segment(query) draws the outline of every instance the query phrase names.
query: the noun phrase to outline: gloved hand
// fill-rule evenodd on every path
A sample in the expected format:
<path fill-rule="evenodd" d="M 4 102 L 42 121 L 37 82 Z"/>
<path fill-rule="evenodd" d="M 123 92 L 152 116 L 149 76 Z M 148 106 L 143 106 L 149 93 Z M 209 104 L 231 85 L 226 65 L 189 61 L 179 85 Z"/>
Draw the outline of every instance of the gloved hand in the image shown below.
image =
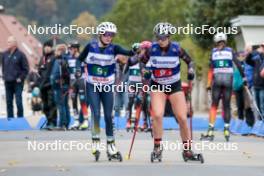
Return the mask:
<path fill-rule="evenodd" d="M 194 70 L 193 68 L 189 68 L 188 71 L 188 80 L 192 81 L 194 78 L 195 77 Z"/>
<path fill-rule="evenodd" d="M 140 47 L 140 43 L 133 43 L 132 46 L 132 51 L 135 53 L 137 53 Z"/>
<path fill-rule="evenodd" d="M 80 70 L 76 70 L 75 75 L 76 79 L 79 79 L 80 78 L 82 74 Z"/>
<path fill-rule="evenodd" d="M 207 91 L 211 91 L 211 86 L 208 86 L 206 87 Z"/>
<path fill-rule="evenodd" d="M 246 86 L 248 85 L 246 77 L 244 77 L 243 80 L 243 85 Z"/>
<path fill-rule="evenodd" d="M 17 83 L 21 83 L 22 82 L 21 78 L 17 78 L 16 81 Z"/>

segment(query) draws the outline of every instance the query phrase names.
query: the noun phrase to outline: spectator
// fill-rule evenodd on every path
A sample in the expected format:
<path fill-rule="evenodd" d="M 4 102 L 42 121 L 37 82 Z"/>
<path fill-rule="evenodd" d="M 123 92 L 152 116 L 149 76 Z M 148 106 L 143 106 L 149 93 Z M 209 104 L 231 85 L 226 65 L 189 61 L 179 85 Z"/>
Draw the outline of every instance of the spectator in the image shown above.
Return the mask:
<path fill-rule="evenodd" d="M 247 47 L 247 52 L 249 52 L 249 53 L 246 58 L 246 63 L 254 67 L 253 84 L 253 88 L 254 92 L 255 100 L 259 109 L 262 114 L 264 113 L 264 78 L 260 76 L 260 72 L 261 66 L 264 61 L 264 43 L 262 44 L 261 44 L 259 48 L 253 51 L 252 52 L 252 47 Z"/>
<path fill-rule="evenodd" d="M 246 93 L 244 89 L 243 79 L 241 74 L 236 66 L 234 66 L 233 83 L 233 90 L 235 94 L 238 114 L 238 118 L 243 121 L 245 116 L 246 118 L 246 123 L 250 126 L 252 127 L 253 126 L 255 121 L 254 114 L 250 106 Z M 248 66 L 246 63 L 245 65 L 244 61 L 243 61 L 245 57 L 243 54 L 239 53 L 238 55 L 239 57 L 238 58 L 240 61 L 241 66 L 244 68 L 246 68 L 246 65 L 247 65 L 247 69 L 245 69 L 243 70 L 246 76 L 249 89 L 252 85 L 250 85 L 252 81 L 253 84 L 253 69 L 251 73 L 250 67 L 252 66 Z"/>
<path fill-rule="evenodd" d="M 55 102 L 53 97 L 53 93 L 50 82 L 50 77 L 53 64 L 55 60 L 54 57 L 54 53 L 52 49 L 53 45 L 52 41 L 49 41 L 44 43 L 43 52 L 43 56 L 40 60 L 38 71 L 40 76 L 40 85 L 39 85 L 41 93 L 41 97 L 43 104 L 43 111 L 47 119 L 47 123 L 46 128 L 49 130 L 55 127 L 56 127 L 57 119 L 57 114 Z"/>
<path fill-rule="evenodd" d="M 67 130 L 69 126 L 70 122 L 70 115 L 68 101 L 68 92 L 70 84 L 70 73 L 67 61 L 65 57 L 66 47 L 66 45 L 62 44 L 60 44 L 56 46 L 55 56 L 55 60 L 53 65 L 50 77 L 50 80 L 53 91 L 54 98 L 56 105 L 56 106 L 59 111 L 59 115 L 60 119 L 58 124 L 60 130 Z"/>
<path fill-rule="evenodd" d="M 264 61 L 261 67 L 261 73 L 260 73 L 263 79 L 264 77 Z"/>
<path fill-rule="evenodd" d="M 128 79 L 128 72 L 126 73 L 124 73 L 125 66 L 126 62 L 125 59 L 127 59 L 126 56 L 121 55 L 117 55 L 116 58 L 118 58 L 120 61 L 119 60 L 117 64 L 116 62 L 116 85 L 119 85 L 123 83 L 123 85 L 125 85 L 125 81 L 126 83 Z M 127 92 L 123 91 L 125 92 L 115 92 L 115 96 L 116 98 L 114 102 L 114 106 L 115 116 L 120 117 L 121 115 L 121 111 L 123 111 L 126 106 L 128 101 L 128 97 Z"/>
<path fill-rule="evenodd" d="M 27 59 L 24 53 L 18 49 L 17 44 L 16 38 L 14 36 L 10 36 L 7 41 L 7 45 L 8 47 L 7 51 L 4 52 L 3 56 L 2 65 L 3 79 L 5 83 L 6 96 L 7 112 L 7 116 L 8 118 L 12 118 L 14 117 L 13 108 L 13 98 L 15 94 L 15 96 L 17 109 L 17 116 L 19 117 L 23 117 L 24 115 L 23 108 L 22 93 L 24 85 L 24 81 L 27 75 L 29 70 L 29 66 L 27 60 Z"/>

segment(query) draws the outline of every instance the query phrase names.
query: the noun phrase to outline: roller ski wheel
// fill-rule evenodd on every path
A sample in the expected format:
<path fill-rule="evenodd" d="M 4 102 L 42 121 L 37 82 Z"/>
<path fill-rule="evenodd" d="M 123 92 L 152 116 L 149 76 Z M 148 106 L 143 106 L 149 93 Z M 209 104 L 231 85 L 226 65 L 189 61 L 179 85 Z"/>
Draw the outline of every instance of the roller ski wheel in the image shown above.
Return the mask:
<path fill-rule="evenodd" d="M 69 130 L 73 130 L 74 131 L 78 130 L 80 125 L 78 120 L 75 120 L 73 125 L 69 127 Z"/>
<path fill-rule="evenodd" d="M 213 141 L 214 139 L 214 133 L 213 135 L 214 131 L 214 128 L 210 126 L 209 127 L 207 133 L 208 134 L 201 134 L 201 136 L 200 140 L 204 140 Z"/>
<path fill-rule="evenodd" d="M 98 162 L 99 161 L 100 153 L 100 139 L 93 139 L 92 144 L 92 153 L 95 157 L 95 161 Z"/>
<path fill-rule="evenodd" d="M 127 132 L 129 132 L 133 133 L 134 132 L 134 128 L 130 127 L 131 128 L 126 128 Z"/>
<path fill-rule="evenodd" d="M 129 132 L 130 132 L 132 128 L 131 126 L 131 122 L 132 121 L 128 120 L 126 126 L 126 131 Z"/>
<path fill-rule="evenodd" d="M 131 128 L 126 128 L 126 131 L 129 132 L 133 132 L 133 128 L 129 127 Z"/>
<path fill-rule="evenodd" d="M 123 160 L 122 156 L 120 152 L 118 152 L 115 154 L 110 154 L 108 151 L 107 153 L 108 161 L 116 160 L 120 162 L 124 161 Z"/>
<path fill-rule="evenodd" d="M 201 134 L 200 140 L 203 141 L 213 141 L 214 139 L 214 135 L 209 136 L 208 134 Z"/>
<path fill-rule="evenodd" d="M 197 154 L 195 154 L 191 151 L 183 151 L 182 154 L 183 160 L 186 162 L 190 160 L 191 161 L 200 161 L 202 165 L 204 163 L 204 159 L 202 154 L 201 153 Z"/>
<path fill-rule="evenodd" d="M 75 127 L 70 127 L 69 130 L 74 131 L 80 130 L 79 129 L 79 127 L 77 126 Z"/>
<path fill-rule="evenodd" d="M 100 156 L 100 151 L 97 150 L 92 153 L 94 155 L 96 163 L 97 161 L 98 163 Z"/>
<path fill-rule="evenodd" d="M 155 150 L 152 152 L 151 151 L 151 155 L 150 159 L 151 163 L 154 163 L 155 161 L 162 162 L 162 150 L 158 149 L 158 150 L 153 149 Z"/>
<path fill-rule="evenodd" d="M 123 160 L 121 153 L 118 151 L 117 151 L 114 141 L 110 141 L 112 142 L 107 142 L 107 156 L 109 161 L 116 160 L 120 162 L 124 161 Z"/>
<path fill-rule="evenodd" d="M 85 120 L 79 127 L 78 129 L 83 131 L 88 129 L 89 128 L 89 124 L 88 120 Z"/>
<path fill-rule="evenodd" d="M 145 128 L 144 131 L 145 133 L 152 132 L 152 128 Z"/>

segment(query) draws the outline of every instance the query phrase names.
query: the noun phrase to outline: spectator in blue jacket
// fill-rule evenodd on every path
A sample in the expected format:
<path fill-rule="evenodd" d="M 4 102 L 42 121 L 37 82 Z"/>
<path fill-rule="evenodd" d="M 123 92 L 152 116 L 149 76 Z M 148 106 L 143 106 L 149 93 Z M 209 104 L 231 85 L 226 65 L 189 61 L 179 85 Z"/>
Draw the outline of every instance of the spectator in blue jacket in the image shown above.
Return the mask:
<path fill-rule="evenodd" d="M 264 77 L 264 61 L 261 67 L 261 73 L 260 73 L 263 79 Z"/>
<path fill-rule="evenodd" d="M 13 99 L 15 94 L 15 96 L 17 109 L 17 117 L 23 117 L 24 115 L 22 96 L 23 89 L 24 85 L 24 81 L 29 71 L 29 67 L 27 59 L 24 53 L 18 49 L 17 45 L 17 41 L 15 37 L 13 36 L 9 36 L 7 42 L 7 51 L 3 52 L 2 65 L 3 79 L 5 83 L 6 98 L 7 112 L 7 116 L 8 118 L 12 118 L 14 117 L 13 106 Z"/>
<path fill-rule="evenodd" d="M 52 68 L 50 79 L 51 85 L 54 93 L 54 97 L 56 105 L 59 111 L 59 118 L 60 116 L 59 124 L 59 128 L 63 130 L 67 130 L 69 126 L 70 119 L 70 115 L 68 101 L 68 93 L 70 82 L 70 73 L 68 69 L 69 68 L 65 57 L 66 45 L 62 44 L 61 45 L 57 45 L 55 53 L 55 60 L 53 65 Z"/>
<path fill-rule="evenodd" d="M 246 63 L 250 65 L 254 68 L 253 81 L 253 86 L 254 90 L 255 100 L 259 109 L 262 114 L 264 114 L 264 78 L 260 76 L 260 74 L 261 66 L 264 61 L 264 43 L 262 44 L 261 44 L 259 48 L 253 51 L 252 52 L 252 47 L 247 47 L 247 49 L 249 53 L 246 58 Z"/>

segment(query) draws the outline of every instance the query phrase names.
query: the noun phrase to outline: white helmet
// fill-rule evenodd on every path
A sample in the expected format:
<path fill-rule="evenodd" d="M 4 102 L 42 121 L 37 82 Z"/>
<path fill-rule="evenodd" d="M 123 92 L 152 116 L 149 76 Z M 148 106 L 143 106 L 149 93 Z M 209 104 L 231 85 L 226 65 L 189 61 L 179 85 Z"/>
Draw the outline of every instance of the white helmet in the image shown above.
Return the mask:
<path fill-rule="evenodd" d="M 225 41 L 226 43 L 227 39 L 227 35 L 225 33 L 221 32 L 216 34 L 215 34 L 214 38 L 214 42 L 217 43 L 221 41 Z"/>
<path fill-rule="evenodd" d="M 115 24 L 111 22 L 103 22 L 99 24 L 97 28 L 98 28 L 98 30 L 102 33 L 109 32 L 113 33 L 117 33 L 117 28 Z"/>
<path fill-rule="evenodd" d="M 172 33 L 170 32 L 171 30 L 172 24 L 171 24 L 167 22 L 162 22 L 157 24 L 156 24 L 153 30 L 154 34 L 157 35 L 163 35 L 168 36 Z"/>

